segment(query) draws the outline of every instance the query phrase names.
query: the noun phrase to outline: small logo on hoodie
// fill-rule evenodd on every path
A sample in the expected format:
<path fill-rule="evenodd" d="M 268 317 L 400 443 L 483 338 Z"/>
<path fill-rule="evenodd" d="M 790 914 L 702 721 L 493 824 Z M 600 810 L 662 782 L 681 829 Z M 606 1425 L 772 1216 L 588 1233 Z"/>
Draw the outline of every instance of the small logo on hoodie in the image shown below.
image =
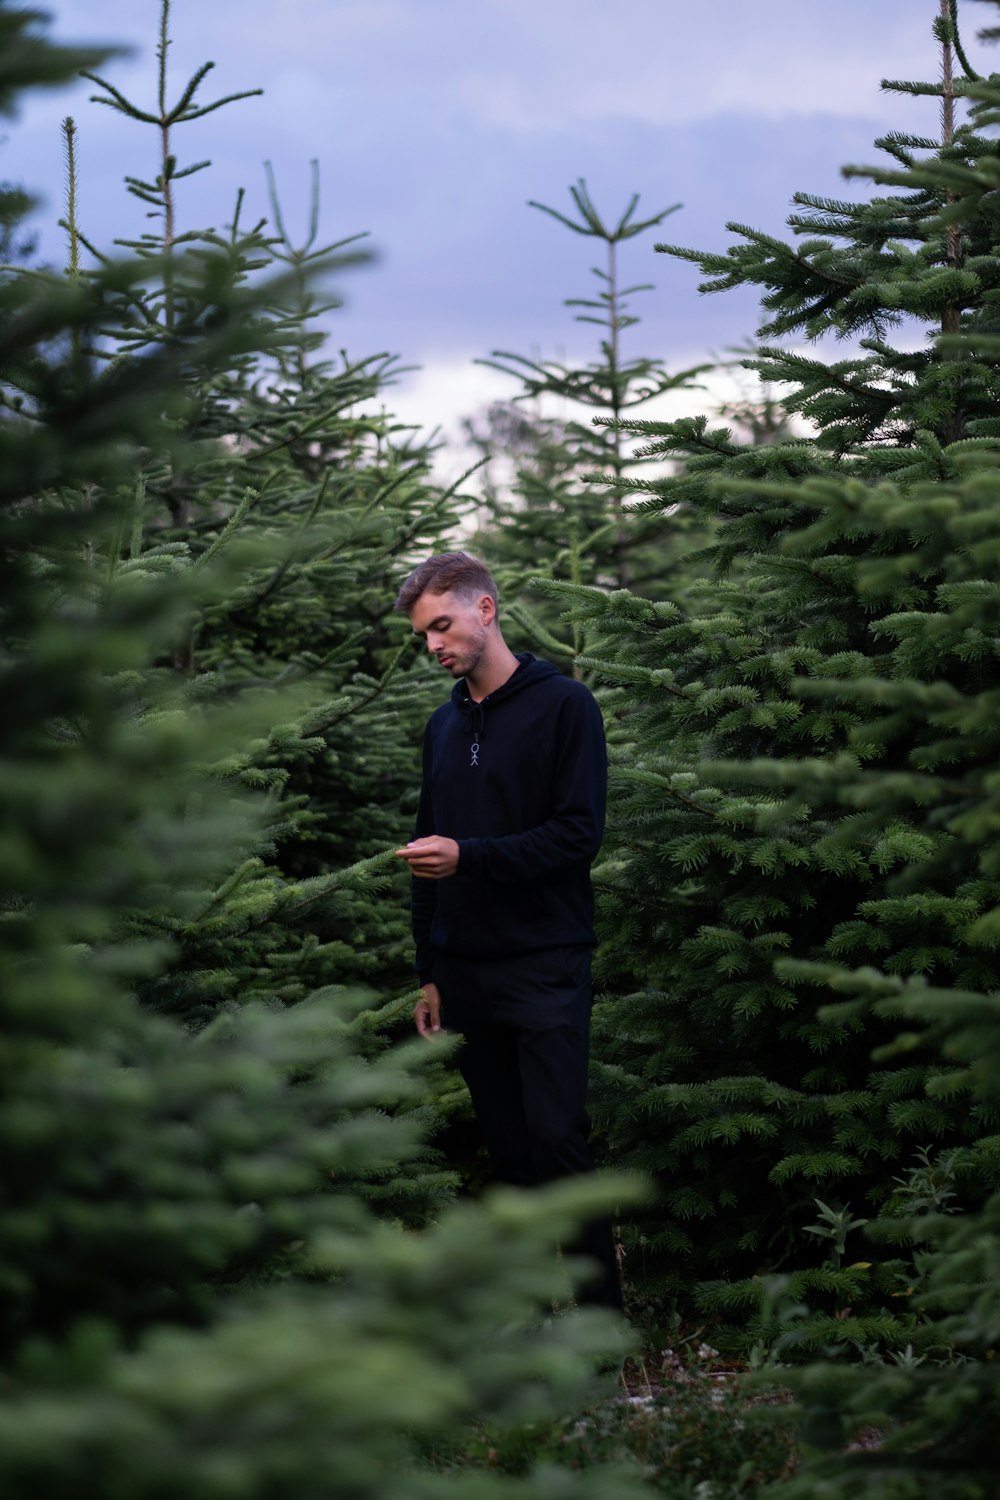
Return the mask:
<path fill-rule="evenodd" d="M 478 741 L 474 741 L 470 747 L 471 751 L 470 767 L 478 767 L 479 763 L 478 756 L 479 749 L 480 747 Z"/>

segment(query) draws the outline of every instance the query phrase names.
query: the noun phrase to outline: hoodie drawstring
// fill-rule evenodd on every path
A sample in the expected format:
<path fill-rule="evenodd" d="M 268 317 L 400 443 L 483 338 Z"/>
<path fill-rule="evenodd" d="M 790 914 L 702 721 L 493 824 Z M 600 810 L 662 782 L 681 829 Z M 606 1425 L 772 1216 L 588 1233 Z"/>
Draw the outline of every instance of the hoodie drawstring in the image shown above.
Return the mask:
<path fill-rule="evenodd" d="M 470 767 L 479 767 L 479 759 L 480 743 L 484 733 L 485 725 L 485 712 L 482 702 L 475 703 L 467 697 L 464 701 L 467 706 L 466 711 L 464 728 L 466 733 L 472 733 L 472 742 L 470 748 Z"/>

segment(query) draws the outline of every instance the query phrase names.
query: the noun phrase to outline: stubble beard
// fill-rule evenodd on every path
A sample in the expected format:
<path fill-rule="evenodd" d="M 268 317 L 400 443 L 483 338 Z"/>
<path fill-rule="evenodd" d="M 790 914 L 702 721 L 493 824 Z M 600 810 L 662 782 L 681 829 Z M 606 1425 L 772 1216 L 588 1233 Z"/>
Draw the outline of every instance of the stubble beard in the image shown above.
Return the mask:
<path fill-rule="evenodd" d="M 456 652 L 453 661 L 447 669 L 452 677 L 456 680 L 474 674 L 484 655 L 488 640 L 488 633 L 484 626 L 469 644 L 468 648 L 460 653 Z"/>

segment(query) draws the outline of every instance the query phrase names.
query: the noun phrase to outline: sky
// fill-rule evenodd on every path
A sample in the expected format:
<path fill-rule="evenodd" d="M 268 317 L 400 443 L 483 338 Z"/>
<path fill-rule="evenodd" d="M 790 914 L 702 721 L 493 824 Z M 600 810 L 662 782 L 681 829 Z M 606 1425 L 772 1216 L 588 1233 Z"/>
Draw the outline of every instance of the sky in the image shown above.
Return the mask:
<path fill-rule="evenodd" d="M 358 355 L 389 351 L 410 367 L 390 402 L 407 420 L 453 432 L 459 417 L 515 391 L 515 382 L 472 363 L 500 348 L 535 357 L 586 357 L 595 337 L 562 303 L 567 297 L 592 295 L 596 246 L 526 205 L 530 198 L 570 211 L 568 185 L 584 177 L 599 209 L 610 219 L 638 192 L 643 216 L 683 204 L 659 229 L 629 242 L 621 252 L 624 277 L 656 287 L 634 300 L 642 324 L 628 333 L 626 351 L 661 358 L 673 369 L 719 357 L 751 338 L 759 318 L 752 292 L 699 296 L 697 267 L 652 251 L 657 240 L 717 251 L 733 241 L 727 221 L 781 234 L 795 191 L 856 197 L 865 186 L 842 181 L 841 166 L 877 160 L 874 138 L 890 129 L 937 133 L 937 102 L 883 93 L 882 77 L 934 79 L 940 69 L 932 29 L 937 0 L 433 0 L 171 0 L 171 97 L 204 61 L 216 63 L 198 96 L 203 103 L 246 88 L 265 90 L 176 131 L 181 165 L 210 158 L 213 166 L 178 185 L 180 227 L 225 226 L 241 186 L 253 217 L 269 214 L 263 161 L 273 162 L 285 219 L 293 240 L 305 236 L 311 159 L 318 159 L 322 183 L 321 234 L 328 241 L 365 230 L 377 259 L 339 282 L 346 304 L 330 321 L 333 346 Z M 21 183 L 41 199 L 34 220 L 44 258 L 62 262 L 62 118 L 72 113 L 79 129 L 81 226 L 100 247 L 144 231 L 143 206 L 125 192 L 123 177 L 156 175 L 157 132 L 88 101 L 95 87 L 83 81 L 72 89 L 30 94 L 0 147 L 0 177 Z M 103 75 L 144 109 L 154 105 L 160 0 L 38 0 L 58 41 L 123 43 L 132 53 L 106 63 Z M 994 18 L 965 0 L 967 46 L 981 67 L 996 66 L 974 31 Z"/>

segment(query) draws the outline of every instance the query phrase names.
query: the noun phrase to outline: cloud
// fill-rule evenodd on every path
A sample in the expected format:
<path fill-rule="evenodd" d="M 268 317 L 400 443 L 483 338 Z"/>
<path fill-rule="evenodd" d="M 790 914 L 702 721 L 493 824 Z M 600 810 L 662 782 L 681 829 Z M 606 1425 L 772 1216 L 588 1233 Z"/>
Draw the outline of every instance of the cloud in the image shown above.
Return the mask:
<path fill-rule="evenodd" d="M 654 238 L 721 250 L 733 238 L 722 226 L 736 220 L 780 236 L 793 189 L 849 198 L 868 186 L 841 182 L 841 164 L 875 159 L 870 137 L 889 127 L 933 133 L 938 113 L 934 99 L 887 99 L 878 93 L 879 74 L 936 76 L 930 5 L 900 0 L 644 0 L 283 0 L 279 17 L 271 0 L 173 0 L 172 98 L 206 57 L 219 63 L 202 90 L 204 101 L 259 84 L 266 93 L 176 132 L 181 163 L 210 156 L 214 167 L 177 185 L 178 221 L 185 229 L 228 221 L 238 187 L 247 188 L 244 223 L 269 212 L 261 161 L 273 161 L 288 231 L 299 242 L 309 221 L 310 156 L 321 160 L 321 236 L 326 240 L 366 228 L 380 260 L 373 270 L 336 279 L 347 306 L 332 321 L 333 344 L 358 354 L 384 349 L 427 362 L 424 373 L 397 391 L 415 421 L 430 427 L 510 392 L 464 357 L 503 347 L 539 355 L 584 354 L 591 344 L 561 299 L 589 293 L 595 246 L 524 207 L 530 197 L 569 211 L 566 185 L 583 174 L 602 213 L 618 213 L 635 189 L 646 213 L 680 199 L 684 212 L 622 253 L 622 275 L 658 288 L 634 307 L 644 321 L 628 335 L 633 351 L 663 355 L 672 368 L 745 338 L 759 321 L 758 288 L 699 298 L 696 267 L 651 253 Z M 3 175 L 42 192 L 47 201 L 37 217 L 43 256 L 61 260 L 62 115 L 73 112 L 80 126 L 81 214 L 86 233 L 101 244 L 146 230 L 145 208 L 122 191 L 121 175 L 157 172 L 158 133 L 83 102 L 93 85 L 81 84 L 73 96 L 39 92 L 12 132 Z M 47 0 L 59 39 L 122 38 L 136 45 L 135 59 L 108 64 L 108 77 L 142 104 L 155 98 L 156 0 Z M 969 36 L 975 63 L 990 66 L 989 54 Z"/>
<path fill-rule="evenodd" d="M 422 112 L 454 113 L 491 127 L 519 133 L 570 130 L 623 120 L 661 126 L 735 115 L 782 121 L 809 114 L 877 117 L 886 110 L 878 89 L 882 76 L 936 78 L 940 63 L 926 8 L 907 0 L 793 0 L 701 0 L 695 8 L 678 0 L 593 0 L 313 0 L 284 0 L 278 21 L 270 0 L 242 0 L 197 7 L 189 0 L 174 7 L 172 63 L 179 78 L 207 56 L 217 57 L 219 82 L 272 83 L 282 74 L 302 87 L 293 111 L 303 123 L 331 121 L 333 101 L 351 101 L 349 129 L 365 134 L 384 116 L 404 118 L 416 100 Z M 53 0 L 61 32 L 84 35 L 102 31 L 138 41 L 148 60 L 153 48 L 154 0 L 103 0 L 96 28 L 92 0 Z"/>
<path fill-rule="evenodd" d="M 887 108 L 880 94 L 881 77 L 937 77 L 937 50 L 922 16 L 901 14 L 898 6 L 887 3 L 881 16 L 849 0 L 840 0 L 838 26 L 831 27 L 808 0 L 772 0 L 766 7 L 739 0 L 705 0 L 685 19 L 669 15 L 670 6 L 629 0 L 619 8 L 625 35 L 630 10 L 639 21 L 645 45 L 622 48 L 593 13 L 604 8 L 597 0 L 575 0 L 576 23 L 568 33 L 560 4 L 544 6 L 517 0 L 507 6 L 510 22 L 523 43 L 465 67 L 454 82 L 455 94 L 470 113 L 491 125 L 517 132 L 566 129 L 612 119 L 653 125 L 688 124 L 733 114 L 768 120 L 790 120 L 798 116 L 877 117 Z"/>
<path fill-rule="evenodd" d="M 314 0 L 286 0 L 279 28 L 264 0 L 244 0 L 238 31 L 213 14 L 199 41 L 224 40 L 228 53 L 308 70 L 320 91 L 353 93 L 358 79 L 364 77 L 372 116 L 418 95 L 441 115 L 453 111 L 485 125 L 518 133 L 567 130 L 623 120 L 655 125 L 690 123 L 735 114 L 774 121 L 812 114 L 842 117 L 878 116 L 886 108 L 878 90 L 882 76 L 936 78 L 940 64 L 928 19 L 908 0 L 838 0 L 836 24 L 831 24 L 829 0 L 769 0 L 766 6 L 742 0 L 704 0 L 695 8 L 676 0 L 616 0 L 612 16 L 609 0 L 345 0 L 317 9 Z"/>
<path fill-rule="evenodd" d="M 420 429 L 426 439 L 436 430 L 447 441 L 433 463 L 438 480 L 452 484 L 480 456 L 464 438 L 462 420 L 480 414 L 493 402 L 508 401 L 518 393 L 518 383 L 494 370 L 474 363 L 474 355 L 431 358 L 385 393 L 384 408 L 405 424 Z M 668 392 L 642 409 L 642 418 L 666 422 L 705 414 L 716 416 L 724 405 L 743 404 L 760 398 L 761 387 L 753 374 L 730 364 L 706 372 L 694 387 Z M 565 402 L 541 406 L 543 415 L 566 416 Z M 693 366 L 705 357 L 693 352 L 677 361 L 679 367 Z M 474 478 L 468 488 L 477 489 Z"/>
<path fill-rule="evenodd" d="M 419 429 L 425 439 L 435 432 L 446 441 L 435 460 L 435 473 L 443 483 L 453 483 L 479 456 L 463 438 L 461 420 L 482 411 L 495 401 L 510 399 L 517 392 L 515 383 L 497 372 L 475 364 L 471 355 L 432 358 L 387 391 L 385 397 L 385 407 L 404 423 Z"/>

